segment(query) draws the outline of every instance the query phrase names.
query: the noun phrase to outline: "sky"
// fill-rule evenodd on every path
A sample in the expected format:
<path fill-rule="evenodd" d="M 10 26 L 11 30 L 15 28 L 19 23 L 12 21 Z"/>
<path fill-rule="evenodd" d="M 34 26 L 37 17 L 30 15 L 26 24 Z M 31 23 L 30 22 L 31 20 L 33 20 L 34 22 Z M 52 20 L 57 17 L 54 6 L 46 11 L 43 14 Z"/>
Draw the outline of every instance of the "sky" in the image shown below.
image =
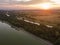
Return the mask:
<path fill-rule="evenodd" d="M 30 4 L 34 4 L 42 2 L 43 0 L 0 0 L 0 4 L 26 4 L 26 5 Z M 46 1 L 48 0 L 45 0 Z"/>
<path fill-rule="evenodd" d="M 21 9 L 31 9 L 29 8 L 33 9 L 32 6 L 29 5 L 33 5 L 33 6 L 37 4 L 46 3 L 44 2 L 49 2 L 56 6 L 59 6 L 60 8 L 60 0 L 0 0 L 0 9 L 18 9 L 16 8 Z"/>

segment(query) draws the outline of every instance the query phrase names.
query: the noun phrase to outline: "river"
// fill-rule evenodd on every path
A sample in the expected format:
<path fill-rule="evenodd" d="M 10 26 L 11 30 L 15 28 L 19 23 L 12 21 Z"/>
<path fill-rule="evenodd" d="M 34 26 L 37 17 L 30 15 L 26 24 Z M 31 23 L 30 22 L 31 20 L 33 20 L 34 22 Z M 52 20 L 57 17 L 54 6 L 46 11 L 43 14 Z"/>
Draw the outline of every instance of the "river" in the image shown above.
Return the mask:
<path fill-rule="evenodd" d="M 12 26 L 10 24 L 3 22 L 0 21 L 0 45 L 53 45 L 49 42 L 44 40 L 37 37 L 32 34 L 31 34 L 27 32 L 23 30 L 25 29 L 19 28 L 21 29 L 12 28 Z M 19 31 L 18 32 L 18 30 L 19 30 Z"/>

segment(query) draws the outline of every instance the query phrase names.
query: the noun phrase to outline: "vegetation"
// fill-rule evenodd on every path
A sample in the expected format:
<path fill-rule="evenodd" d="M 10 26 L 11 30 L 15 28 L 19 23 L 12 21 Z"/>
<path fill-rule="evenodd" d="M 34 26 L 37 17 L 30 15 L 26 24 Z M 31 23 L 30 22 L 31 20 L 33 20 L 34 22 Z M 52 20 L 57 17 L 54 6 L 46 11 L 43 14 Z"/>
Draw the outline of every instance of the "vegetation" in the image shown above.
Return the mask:
<path fill-rule="evenodd" d="M 11 16 L 7 16 L 6 13 L 7 11 L 0 11 L 0 20 L 6 21 L 15 26 L 24 28 L 25 30 L 39 37 L 49 41 L 53 43 L 55 45 L 60 45 L 60 27 L 59 29 L 60 24 L 59 26 L 55 26 L 52 28 L 50 28 L 46 26 L 42 23 L 39 24 L 41 25 L 38 25 L 26 22 L 23 20 L 16 19 L 18 18 L 21 17 L 19 18 L 23 17 L 24 18 L 29 20 L 30 18 L 29 19 L 26 17 L 28 17 L 26 13 L 22 14 L 11 11 L 8 11 L 10 13 L 7 13 Z M 30 19 L 34 20 L 36 19 L 32 18 Z"/>

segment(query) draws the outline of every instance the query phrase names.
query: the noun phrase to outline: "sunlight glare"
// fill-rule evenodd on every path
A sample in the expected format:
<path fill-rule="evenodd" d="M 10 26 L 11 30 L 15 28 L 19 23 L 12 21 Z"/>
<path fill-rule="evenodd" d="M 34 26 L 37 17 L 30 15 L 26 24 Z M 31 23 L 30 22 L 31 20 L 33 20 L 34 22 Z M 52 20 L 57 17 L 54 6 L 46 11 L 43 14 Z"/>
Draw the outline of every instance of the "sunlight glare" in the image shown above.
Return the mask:
<path fill-rule="evenodd" d="M 51 4 L 49 3 L 44 3 L 40 4 L 41 8 L 44 9 L 50 9 L 51 8 Z"/>
<path fill-rule="evenodd" d="M 50 3 L 42 3 L 33 5 L 30 6 L 35 7 L 41 9 L 47 9 L 45 10 L 50 9 L 52 8 L 52 4 Z"/>

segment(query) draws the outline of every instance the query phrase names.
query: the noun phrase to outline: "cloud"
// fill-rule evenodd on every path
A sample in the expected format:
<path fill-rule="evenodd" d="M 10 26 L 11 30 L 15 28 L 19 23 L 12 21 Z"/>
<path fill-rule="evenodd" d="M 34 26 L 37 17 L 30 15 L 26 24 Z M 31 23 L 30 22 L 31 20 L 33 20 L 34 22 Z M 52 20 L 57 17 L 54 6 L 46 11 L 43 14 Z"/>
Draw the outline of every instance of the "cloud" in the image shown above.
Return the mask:
<path fill-rule="evenodd" d="M 33 5 L 42 3 L 43 2 L 50 2 L 50 0 L 0 0 L 0 9 L 31 9 L 29 8 L 34 9 L 33 7 L 32 7 L 28 5 Z M 54 6 L 57 7 L 57 5 Z M 58 6 L 60 6 L 59 4 Z M 54 3 L 53 2 L 53 4 L 54 4 Z"/>
<path fill-rule="evenodd" d="M 25 6 L 21 5 L 17 5 L 11 4 L 13 5 L 7 4 L 1 4 L 0 7 L 0 9 L 7 10 L 20 10 L 18 9 L 23 10 L 28 9 L 32 9 L 32 7 L 24 5 Z M 34 9 L 34 8 L 33 7 L 33 9 Z"/>
<path fill-rule="evenodd" d="M 42 0 L 0 0 L 0 4 L 24 4 L 22 5 L 34 4 L 42 2 Z"/>

